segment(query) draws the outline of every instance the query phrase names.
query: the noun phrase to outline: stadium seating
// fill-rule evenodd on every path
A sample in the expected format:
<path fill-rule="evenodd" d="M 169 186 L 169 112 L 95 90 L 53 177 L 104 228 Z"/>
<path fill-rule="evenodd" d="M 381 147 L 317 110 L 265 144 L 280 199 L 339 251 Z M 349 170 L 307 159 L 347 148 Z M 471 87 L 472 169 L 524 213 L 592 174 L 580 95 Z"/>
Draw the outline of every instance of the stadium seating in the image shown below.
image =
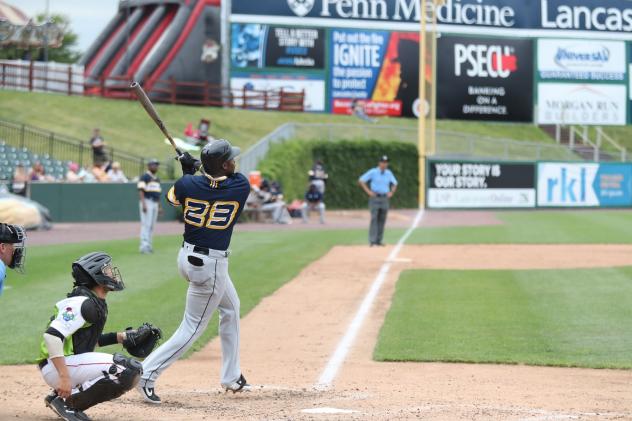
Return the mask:
<path fill-rule="evenodd" d="M 46 154 L 41 156 L 31 152 L 26 148 L 18 148 L 7 144 L 4 140 L 0 139 L 0 181 L 7 181 L 11 180 L 16 166 L 20 163 L 28 169 L 38 160 L 44 167 L 46 174 L 50 175 L 57 180 L 64 180 L 68 167 L 68 162 L 57 160 Z"/>

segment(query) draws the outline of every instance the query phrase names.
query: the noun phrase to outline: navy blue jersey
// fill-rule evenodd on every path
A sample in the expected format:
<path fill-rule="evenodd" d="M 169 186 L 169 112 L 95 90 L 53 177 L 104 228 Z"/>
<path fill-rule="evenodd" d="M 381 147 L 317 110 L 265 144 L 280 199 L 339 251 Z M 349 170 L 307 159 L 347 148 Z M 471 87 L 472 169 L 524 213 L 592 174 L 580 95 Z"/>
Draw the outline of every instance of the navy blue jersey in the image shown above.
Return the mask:
<path fill-rule="evenodd" d="M 155 201 L 160 201 L 161 187 L 159 178 L 150 172 L 148 171 L 140 177 L 137 186 L 138 190 L 143 190 L 145 198 Z"/>
<path fill-rule="evenodd" d="M 246 177 L 238 172 L 221 181 L 213 181 L 203 175 L 183 175 L 167 193 L 167 199 L 173 206 L 182 206 L 185 225 L 184 240 L 191 244 L 217 250 L 228 250 L 234 226 L 242 211 L 250 191 L 250 184 Z"/>
<path fill-rule="evenodd" d="M 306 201 L 311 203 L 315 203 L 319 202 L 323 200 L 323 194 L 316 190 L 312 191 L 311 190 L 307 191 L 305 195 L 305 199 Z"/>

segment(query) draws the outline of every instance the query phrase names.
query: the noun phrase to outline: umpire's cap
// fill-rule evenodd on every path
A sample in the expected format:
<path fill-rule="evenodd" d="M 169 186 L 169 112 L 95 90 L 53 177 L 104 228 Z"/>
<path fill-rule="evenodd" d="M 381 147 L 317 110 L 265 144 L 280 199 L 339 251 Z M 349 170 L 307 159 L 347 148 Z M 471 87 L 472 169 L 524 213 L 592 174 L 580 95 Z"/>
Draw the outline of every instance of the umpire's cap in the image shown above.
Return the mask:
<path fill-rule="evenodd" d="M 201 161 L 205 172 L 210 175 L 216 175 L 222 171 L 223 162 L 230 161 L 240 154 L 240 148 L 232 146 L 229 141 L 223 139 L 219 139 L 210 142 L 204 146 L 201 152 Z"/>

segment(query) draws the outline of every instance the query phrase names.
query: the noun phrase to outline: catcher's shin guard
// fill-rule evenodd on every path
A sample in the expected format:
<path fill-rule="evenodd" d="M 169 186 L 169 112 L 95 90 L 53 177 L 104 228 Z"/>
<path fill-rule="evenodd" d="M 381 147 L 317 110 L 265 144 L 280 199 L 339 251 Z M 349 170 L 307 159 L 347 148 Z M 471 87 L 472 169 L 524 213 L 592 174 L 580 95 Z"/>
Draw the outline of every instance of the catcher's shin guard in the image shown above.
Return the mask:
<path fill-rule="evenodd" d="M 68 406 L 81 411 L 85 410 L 99 403 L 118 398 L 138 384 L 142 370 L 142 364 L 138 361 L 124 356 L 120 354 L 114 354 L 113 360 L 116 365 L 126 367 L 117 375 L 117 367 L 113 365 L 107 376 L 99 380 L 87 389 L 72 395 L 65 401 Z M 113 380 L 111 376 L 115 376 Z"/>

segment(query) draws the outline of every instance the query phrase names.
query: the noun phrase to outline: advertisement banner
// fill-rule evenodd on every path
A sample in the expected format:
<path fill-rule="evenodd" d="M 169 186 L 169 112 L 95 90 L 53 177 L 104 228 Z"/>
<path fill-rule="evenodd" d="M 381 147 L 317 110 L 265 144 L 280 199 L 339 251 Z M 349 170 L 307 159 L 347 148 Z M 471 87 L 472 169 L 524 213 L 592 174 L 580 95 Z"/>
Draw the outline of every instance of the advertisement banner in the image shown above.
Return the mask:
<path fill-rule="evenodd" d="M 234 96 L 235 107 L 242 107 L 242 96 L 244 92 L 248 98 L 248 103 L 254 104 L 254 101 L 262 101 L 260 92 L 256 92 L 248 93 L 251 91 L 260 91 L 284 89 L 291 92 L 305 90 L 305 99 L 304 106 L 306 111 L 324 111 L 325 107 L 325 101 L 324 97 L 325 87 L 325 80 L 314 76 L 303 76 L 288 74 L 262 74 L 232 73 L 230 83 Z M 271 102 L 267 106 L 274 107 L 279 105 Z"/>
<path fill-rule="evenodd" d="M 533 46 L 530 40 L 478 38 L 454 36 L 444 36 L 438 39 L 438 50 L 442 52 L 437 56 L 437 117 L 450 119 L 531 122 L 533 118 L 532 72 L 533 66 Z"/>
<path fill-rule="evenodd" d="M 621 41 L 600 41 L 557 39 L 539 39 L 538 44 L 538 71 L 541 79 L 579 80 L 598 81 L 625 81 L 626 67 L 626 52 L 625 43 Z"/>
<path fill-rule="evenodd" d="M 461 162 L 447 161 L 431 161 L 429 166 L 428 195 L 428 207 L 433 208 L 534 208 L 536 203 L 535 176 L 535 165 L 528 163 Z"/>
<path fill-rule="evenodd" d="M 625 125 L 627 117 L 627 102 L 626 85 L 594 84 L 543 83 L 539 83 L 538 88 L 538 124 L 570 124 L 593 125 Z"/>
<path fill-rule="evenodd" d="M 632 28 L 632 5 L 629 1 L 615 0 L 446 0 L 440 5 L 434 6 L 434 2 L 428 2 L 428 9 L 436 7 L 438 31 L 469 34 L 495 33 L 499 35 L 514 35 L 518 29 L 527 37 L 550 36 L 552 31 L 571 37 L 585 37 L 587 33 L 598 33 L 602 36 L 617 36 L 621 39 L 630 39 Z M 408 31 L 418 29 L 422 13 L 420 0 L 268 0 L 264 1 L 242 0 L 232 0 L 232 22 L 265 23 L 354 28 L 369 28 Z"/>
<path fill-rule="evenodd" d="M 232 23 L 231 28 L 231 62 L 232 68 L 258 68 L 273 67 L 307 69 L 324 69 L 324 55 L 325 33 L 324 29 L 310 28 L 294 28 L 264 25 L 260 24 L 242 24 Z"/>
<path fill-rule="evenodd" d="M 368 115 L 415 116 L 419 89 L 419 34 L 379 31 L 345 30 L 331 30 L 330 61 L 331 68 L 330 77 L 330 102 L 333 113 L 350 114 L 355 100 L 361 101 L 364 106 L 364 110 Z"/>
<path fill-rule="evenodd" d="M 545 207 L 591 207 L 628 206 L 632 205 L 632 165 L 627 164 L 569 163 L 538 163 L 538 206 Z"/>

